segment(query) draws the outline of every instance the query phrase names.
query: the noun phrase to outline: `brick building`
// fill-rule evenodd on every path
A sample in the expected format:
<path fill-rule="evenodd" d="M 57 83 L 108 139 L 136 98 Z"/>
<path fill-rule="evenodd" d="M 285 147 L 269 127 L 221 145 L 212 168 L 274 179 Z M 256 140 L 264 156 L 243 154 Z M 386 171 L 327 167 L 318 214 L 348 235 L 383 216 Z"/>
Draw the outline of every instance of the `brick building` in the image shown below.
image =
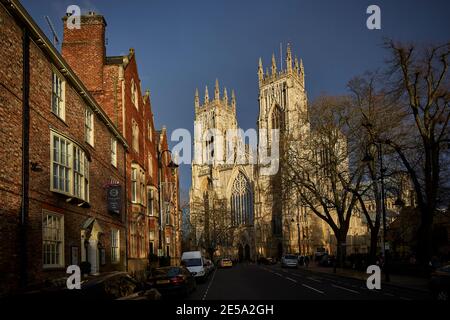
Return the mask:
<path fill-rule="evenodd" d="M 172 265 L 179 262 L 181 237 L 178 171 L 174 169 L 167 143 L 166 130 L 155 131 L 149 90 L 142 94 L 134 49 L 124 56 L 107 56 L 105 45 L 106 20 L 93 12 L 81 17 L 81 29 L 68 29 L 65 23 L 61 55 L 18 1 L 0 0 L 1 47 L 0 78 L 0 115 L 4 123 L 0 132 L 0 283 L 0 295 L 15 289 L 21 284 L 27 285 L 58 277 L 66 277 L 65 269 L 69 265 L 89 261 L 93 274 L 114 270 L 126 270 L 141 276 L 148 265 L 149 257 L 170 256 Z"/>
<path fill-rule="evenodd" d="M 129 194 L 129 180 L 126 170 L 131 163 L 127 153 L 128 145 L 122 127 L 110 113 L 111 109 L 103 109 L 95 91 L 99 79 L 80 79 L 62 56 L 52 44 L 18 1 L 0 0 L 0 111 L 1 124 L 0 139 L 0 294 L 8 293 L 18 287 L 19 282 L 23 285 L 39 283 L 46 279 L 65 276 L 68 265 L 89 261 L 92 274 L 113 270 L 124 270 L 126 266 L 126 205 Z M 143 156 L 135 161 L 143 167 L 145 162 Z M 145 99 L 139 98 L 139 103 L 144 104 Z"/>
<path fill-rule="evenodd" d="M 64 22 L 64 37 L 62 45 L 62 55 L 91 92 L 124 137 L 130 146 L 129 151 L 126 155 L 126 179 L 128 239 L 128 270 L 135 275 L 140 275 L 147 267 L 150 254 L 162 256 L 167 255 L 167 251 L 156 250 L 163 247 L 162 242 L 167 239 L 159 236 L 160 224 L 163 218 L 158 215 L 162 212 L 159 204 L 158 187 L 158 150 L 159 133 L 155 130 L 149 90 L 142 94 L 135 52 L 133 48 L 129 50 L 129 54 L 122 56 L 106 56 L 105 35 L 106 22 L 103 16 L 91 12 L 81 17 L 81 29 L 69 29 Z M 178 187 L 174 195 L 178 200 Z"/>
<path fill-rule="evenodd" d="M 177 264 L 181 258 L 181 220 L 182 218 L 179 201 L 179 177 L 176 168 L 173 168 L 173 161 L 171 157 L 171 153 L 167 152 L 168 148 L 166 127 L 163 127 L 162 130 L 158 131 L 158 142 L 157 149 L 160 156 L 160 170 L 159 175 L 161 190 L 161 202 L 160 213 L 161 217 L 160 221 L 161 225 L 161 234 L 160 245 L 159 249 L 163 251 L 163 255 L 171 258 L 171 264 Z"/>

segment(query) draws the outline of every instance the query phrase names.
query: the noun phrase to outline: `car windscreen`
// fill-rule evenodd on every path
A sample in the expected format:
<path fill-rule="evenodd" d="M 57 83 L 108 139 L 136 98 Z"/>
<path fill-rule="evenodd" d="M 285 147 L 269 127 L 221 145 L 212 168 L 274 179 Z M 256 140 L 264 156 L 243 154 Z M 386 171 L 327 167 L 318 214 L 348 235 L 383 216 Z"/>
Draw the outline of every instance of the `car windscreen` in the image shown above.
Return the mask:
<path fill-rule="evenodd" d="M 295 259 L 293 260 L 297 259 L 297 256 L 293 255 L 287 255 L 286 254 L 285 259 L 289 259 L 290 260 Z"/>
<path fill-rule="evenodd" d="M 195 258 L 191 259 L 185 259 L 183 260 L 185 264 L 186 268 L 187 267 L 202 266 L 202 259 L 200 258 Z"/>
<path fill-rule="evenodd" d="M 154 275 L 157 276 L 163 276 L 172 277 L 176 276 L 180 274 L 180 268 L 176 268 L 172 267 L 173 268 L 160 268 L 155 270 Z"/>

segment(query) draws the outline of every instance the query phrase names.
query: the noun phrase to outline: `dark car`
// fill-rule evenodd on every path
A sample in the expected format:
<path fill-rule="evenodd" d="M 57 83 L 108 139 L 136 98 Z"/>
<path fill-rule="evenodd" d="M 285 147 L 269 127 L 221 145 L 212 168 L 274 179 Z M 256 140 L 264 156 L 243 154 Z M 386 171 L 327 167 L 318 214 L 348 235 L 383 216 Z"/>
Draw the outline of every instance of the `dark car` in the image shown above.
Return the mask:
<path fill-rule="evenodd" d="M 322 256 L 321 260 L 319 260 L 319 265 L 323 267 L 332 267 L 334 265 L 335 261 L 335 257 L 327 254 L 326 254 Z"/>
<path fill-rule="evenodd" d="M 126 272 L 112 272 L 94 276 L 90 276 L 82 281 L 81 285 L 81 289 L 76 289 L 68 290 L 65 281 L 60 281 L 57 283 L 48 283 L 44 285 L 36 287 L 11 298 L 12 299 L 25 300 L 29 299 L 36 300 L 78 300 L 159 300 L 161 296 L 159 292 L 154 289 L 146 288 L 144 284 L 137 281 Z"/>
<path fill-rule="evenodd" d="M 435 298 L 438 300 L 449 301 L 450 283 L 450 264 L 445 266 L 438 269 L 432 273 L 430 281 L 430 289 L 433 296 Z"/>
<path fill-rule="evenodd" d="M 148 284 L 152 287 L 157 289 L 161 293 L 163 297 L 168 296 L 186 296 L 196 289 L 196 282 L 194 277 L 188 269 L 182 266 L 173 266 L 167 267 L 157 268 L 153 270 L 152 274 L 148 280 Z"/>
<path fill-rule="evenodd" d="M 258 259 L 258 263 L 266 265 L 272 265 L 276 264 L 276 260 L 270 257 L 261 257 Z"/>

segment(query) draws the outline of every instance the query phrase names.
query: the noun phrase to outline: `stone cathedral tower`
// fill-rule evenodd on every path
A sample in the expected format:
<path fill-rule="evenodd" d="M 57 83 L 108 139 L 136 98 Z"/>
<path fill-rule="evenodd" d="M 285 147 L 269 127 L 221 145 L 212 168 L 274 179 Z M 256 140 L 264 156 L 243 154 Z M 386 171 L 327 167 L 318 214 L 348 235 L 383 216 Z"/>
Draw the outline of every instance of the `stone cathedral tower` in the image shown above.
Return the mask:
<path fill-rule="evenodd" d="M 194 129 L 194 148 L 196 153 L 192 166 L 192 183 L 190 193 L 190 220 L 193 230 L 193 246 L 203 250 L 208 257 L 213 251 L 216 256 L 224 256 L 243 259 L 254 259 L 255 245 L 253 228 L 254 214 L 254 167 L 247 162 L 239 165 L 234 158 L 228 161 L 227 157 L 230 146 L 226 143 L 227 131 L 239 129 L 236 118 L 236 98 L 233 90 L 229 100 L 227 89 L 223 89 L 223 96 L 221 97 L 218 80 L 216 80 L 213 99 L 209 97 L 208 89 L 206 86 L 203 105 L 200 101 L 198 90 L 196 90 L 194 101 L 195 114 Z M 244 143 L 236 136 L 233 143 L 234 147 Z"/>
<path fill-rule="evenodd" d="M 283 143 L 295 144 L 310 131 L 308 119 L 307 104 L 307 94 L 305 88 L 305 74 L 302 61 L 292 57 L 291 49 L 288 44 L 285 62 L 285 69 L 277 70 L 275 55 L 272 55 L 271 68 L 264 73 L 263 63 L 260 57 L 258 69 L 259 91 L 259 115 L 257 123 L 260 139 L 264 134 L 270 151 L 272 145 L 272 129 L 279 129 L 280 157 L 283 151 Z M 291 196 L 283 196 L 281 190 L 280 169 L 277 174 L 268 176 L 261 174 L 261 170 L 257 170 L 257 191 L 255 227 L 257 248 L 257 255 L 279 257 L 282 253 L 291 251 L 298 252 L 302 251 L 290 241 L 297 238 L 297 217 L 302 216 L 293 211 L 297 206 L 289 202 L 294 200 Z M 291 223 L 294 218 L 295 223 Z"/>

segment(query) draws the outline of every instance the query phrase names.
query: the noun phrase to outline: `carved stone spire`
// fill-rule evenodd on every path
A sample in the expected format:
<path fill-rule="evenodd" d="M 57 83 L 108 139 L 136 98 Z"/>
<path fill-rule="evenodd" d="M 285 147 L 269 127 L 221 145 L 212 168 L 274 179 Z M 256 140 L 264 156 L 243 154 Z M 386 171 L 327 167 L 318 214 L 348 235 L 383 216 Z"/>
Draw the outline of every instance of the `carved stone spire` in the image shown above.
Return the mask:
<path fill-rule="evenodd" d="M 199 108 L 200 107 L 200 103 L 199 96 L 198 88 L 196 88 L 194 102 L 195 108 Z"/>
<path fill-rule="evenodd" d="M 265 78 L 264 77 L 263 65 L 262 60 L 260 56 L 259 61 L 258 72 L 258 76 L 259 82 L 263 82 L 261 81 Z"/>
<path fill-rule="evenodd" d="M 272 55 L 272 67 L 271 65 L 272 76 L 276 75 L 277 71 L 275 56 L 274 52 Z"/>
<path fill-rule="evenodd" d="M 219 82 L 217 78 L 216 77 L 215 88 L 214 94 L 214 98 L 217 102 L 220 98 L 220 95 Z"/>
<path fill-rule="evenodd" d="M 234 89 L 232 91 L 232 95 L 231 106 L 234 111 L 236 107 L 236 99 Z"/>
<path fill-rule="evenodd" d="M 224 97 L 223 99 L 226 107 L 228 104 L 228 97 L 227 90 L 228 89 L 224 88 L 224 92 L 223 95 L 224 93 Z"/>
<path fill-rule="evenodd" d="M 208 88 L 206 85 L 205 90 L 204 102 L 205 104 L 209 103 L 209 97 Z"/>
<path fill-rule="evenodd" d="M 287 72 L 291 72 L 292 70 L 292 56 L 290 44 L 288 43 L 287 47 L 286 60 L 286 68 Z"/>

